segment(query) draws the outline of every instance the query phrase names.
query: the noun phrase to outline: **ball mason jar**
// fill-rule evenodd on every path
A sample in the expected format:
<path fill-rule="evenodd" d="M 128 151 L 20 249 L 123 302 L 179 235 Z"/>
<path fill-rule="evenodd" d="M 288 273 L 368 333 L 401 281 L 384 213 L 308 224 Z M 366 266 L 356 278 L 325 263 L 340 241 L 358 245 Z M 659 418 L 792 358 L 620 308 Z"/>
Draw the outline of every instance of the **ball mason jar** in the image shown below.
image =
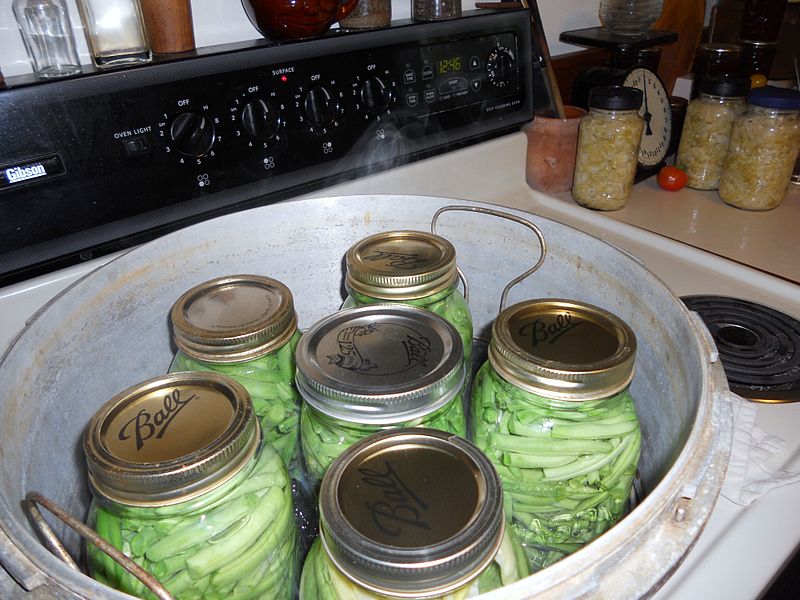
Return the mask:
<path fill-rule="evenodd" d="M 461 339 L 453 326 L 437 315 L 412 306 L 386 304 L 345 309 L 321 319 L 305 332 L 297 348 L 297 386 L 304 400 L 301 415 L 301 438 L 306 470 L 315 487 L 321 480 L 332 461 L 356 441 L 385 429 L 413 426 L 424 426 L 466 436 L 466 420 L 462 394 L 465 382 L 465 369 Z"/>
<path fill-rule="evenodd" d="M 719 183 L 735 119 L 746 111 L 746 97 L 750 89 L 749 81 L 745 78 L 733 78 L 709 77 L 702 82 L 700 95 L 689 103 L 676 159 L 676 165 L 685 171 L 688 178 L 687 185 L 692 188 L 703 190 L 717 190 Z"/>
<path fill-rule="evenodd" d="M 735 121 L 718 191 L 720 198 L 729 205 L 746 210 L 771 210 L 780 205 L 788 188 L 800 147 L 800 91 L 768 86 L 751 90 L 748 96 L 748 110 Z"/>
<path fill-rule="evenodd" d="M 343 308 L 379 303 L 395 302 L 417 306 L 439 315 L 453 324 L 461 336 L 467 367 L 471 365 L 473 326 L 471 313 L 464 297 L 457 286 L 456 250 L 448 240 L 435 234 L 415 231 L 389 231 L 370 236 L 358 242 L 349 249 L 346 255 L 346 270 L 345 287 L 349 295 L 345 300 Z"/>
<path fill-rule="evenodd" d="M 320 494 L 320 534 L 304 564 L 300 587 L 300 600 L 326 599 L 332 600 L 406 598 L 436 598 L 456 600 L 477 595 L 517 581 L 529 573 L 523 552 L 504 520 L 501 482 L 487 457 L 468 441 L 435 429 L 413 428 L 380 433 L 361 440 L 334 461 L 322 482 Z"/>
<path fill-rule="evenodd" d="M 295 386 L 295 370 L 294 353 L 300 337 L 292 294 L 284 284 L 272 278 L 256 275 L 233 275 L 213 279 L 198 285 L 184 293 L 173 305 L 170 315 L 174 341 L 178 349 L 169 371 L 210 371 L 225 374 L 235 379 L 248 390 L 266 442 L 273 445 L 294 476 L 299 466 L 299 426 L 300 398 Z"/>
<path fill-rule="evenodd" d="M 503 482 L 507 513 L 534 571 L 546 567 L 588 543 L 617 523 L 629 507 L 629 500 L 640 452 L 640 429 L 629 387 L 634 371 L 636 340 L 632 329 L 614 314 L 592 305 L 564 299 L 545 299 L 521 302 L 505 309 L 493 324 L 488 360 L 481 366 L 473 383 L 471 410 L 471 432 L 474 443 L 490 457 Z"/>
<path fill-rule="evenodd" d="M 640 89 L 621 86 L 603 86 L 592 88 L 589 94 L 589 111 L 580 124 L 572 193 L 574 199 L 579 205 L 598 210 L 616 210 L 624 207 L 632 190 L 638 163 L 638 154 L 644 123 L 638 112 L 644 98 Z"/>
<path fill-rule="evenodd" d="M 271 445 L 263 443 L 247 390 L 230 378 L 212 373 L 175 373 L 146 381 L 117 394 L 94 415 L 84 433 L 83 444 L 92 494 L 87 525 L 159 580 L 176 599 L 221 597 L 294 598 L 298 572 L 297 532 L 294 525 L 290 484 L 285 465 Z M 86 544 L 90 575 L 103 584 L 139 597 L 149 597 L 144 585 L 92 544 Z"/>

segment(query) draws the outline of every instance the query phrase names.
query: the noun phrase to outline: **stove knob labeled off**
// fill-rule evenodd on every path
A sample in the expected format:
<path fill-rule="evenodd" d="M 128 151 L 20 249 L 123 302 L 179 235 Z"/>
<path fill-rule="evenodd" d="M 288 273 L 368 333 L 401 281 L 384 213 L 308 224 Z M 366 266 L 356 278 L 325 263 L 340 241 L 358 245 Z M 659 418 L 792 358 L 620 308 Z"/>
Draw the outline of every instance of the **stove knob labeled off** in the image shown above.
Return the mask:
<path fill-rule="evenodd" d="M 259 141 L 267 141 L 273 138 L 278 132 L 280 125 L 280 113 L 272 104 L 265 100 L 261 99 L 253 99 L 248 102 L 242 111 L 241 120 L 243 126 L 250 136 Z"/>
<path fill-rule="evenodd" d="M 489 82 L 493 87 L 502 88 L 511 85 L 515 82 L 516 75 L 515 58 L 512 52 L 507 48 L 499 46 L 491 50 L 487 58 L 486 69 Z"/>
<path fill-rule="evenodd" d="M 338 115 L 339 109 L 338 103 L 331 92 L 325 86 L 316 86 L 308 91 L 305 97 L 304 104 L 304 111 L 309 122 L 316 127 L 325 127 L 333 122 Z"/>
<path fill-rule="evenodd" d="M 382 79 L 375 77 L 370 77 L 363 82 L 360 91 L 360 95 L 364 108 L 371 114 L 376 115 L 384 113 L 389 107 L 391 98 L 389 89 Z"/>
<path fill-rule="evenodd" d="M 215 132 L 213 122 L 201 111 L 188 111 L 177 115 L 172 122 L 170 129 L 170 135 L 175 149 L 182 154 L 193 157 L 203 157 L 211 150 L 215 140 Z"/>

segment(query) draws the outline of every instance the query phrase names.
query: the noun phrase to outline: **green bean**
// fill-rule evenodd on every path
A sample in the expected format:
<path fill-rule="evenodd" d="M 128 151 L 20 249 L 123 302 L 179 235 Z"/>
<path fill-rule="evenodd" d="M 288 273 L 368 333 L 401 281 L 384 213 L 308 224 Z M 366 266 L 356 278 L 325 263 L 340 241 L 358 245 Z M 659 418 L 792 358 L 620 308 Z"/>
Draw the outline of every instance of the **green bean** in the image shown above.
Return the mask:
<path fill-rule="evenodd" d="M 544 439 L 527 437 L 510 434 L 495 433 L 490 436 L 490 446 L 506 451 L 561 454 L 566 453 L 610 452 L 614 447 L 608 442 L 596 440 L 583 440 L 561 439 L 557 440 L 550 438 Z"/>

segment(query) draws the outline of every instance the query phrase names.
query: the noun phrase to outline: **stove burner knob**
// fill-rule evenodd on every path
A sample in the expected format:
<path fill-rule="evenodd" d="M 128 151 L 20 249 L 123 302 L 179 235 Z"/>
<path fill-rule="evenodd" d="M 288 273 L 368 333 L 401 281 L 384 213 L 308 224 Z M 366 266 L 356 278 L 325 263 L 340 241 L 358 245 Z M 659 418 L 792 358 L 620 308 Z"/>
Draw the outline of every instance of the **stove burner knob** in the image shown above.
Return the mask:
<path fill-rule="evenodd" d="M 305 114 L 309 122 L 316 127 L 324 127 L 332 123 L 338 115 L 339 107 L 332 93 L 325 86 L 317 86 L 310 89 L 305 98 L 304 105 Z"/>
<path fill-rule="evenodd" d="M 215 130 L 212 122 L 202 111 L 188 111 L 177 115 L 174 119 L 170 128 L 170 136 L 177 151 L 184 155 L 198 158 L 207 154 L 213 146 L 215 139 Z"/>
<path fill-rule="evenodd" d="M 491 85 L 498 88 L 502 88 L 513 84 L 515 80 L 516 72 L 514 55 L 509 49 L 498 46 L 490 51 L 487 59 L 486 68 L 488 79 Z"/>
<path fill-rule="evenodd" d="M 384 113 L 389 108 L 390 100 L 390 93 L 385 83 L 379 77 L 370 77 L 362 84 L 360 92 L 361 99 L 366 110 L 371 114 L 376 115 Z"/>
<path fill-rule="evenodd" d="M 280 115 L 278 110 L 270 103 L 262 99 L 255 99 L 248 102 L 243 109 L 241 117 L 242 124 L 245 130 L 255 139 L 259 141 L 267 141 L 273 138 L 278 132 L 280 124 Z"/>

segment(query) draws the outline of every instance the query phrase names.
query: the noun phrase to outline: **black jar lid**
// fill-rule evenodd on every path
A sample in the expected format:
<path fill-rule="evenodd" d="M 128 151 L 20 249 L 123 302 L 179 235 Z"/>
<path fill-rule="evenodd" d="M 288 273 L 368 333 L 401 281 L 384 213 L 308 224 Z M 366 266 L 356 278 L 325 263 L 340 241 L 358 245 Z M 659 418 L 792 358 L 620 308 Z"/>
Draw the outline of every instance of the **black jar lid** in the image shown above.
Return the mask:
<path fill-rule="evenodd" d="M 589 95 L 588 103 L 590 108 L 596 108 L 606 110 L 637 110 L 641 107 L 643 99 L 643 95 L 642 91 L 636 88 L 624 86 L 600 86 L 591 89 Z"/>
<path fill-rule="evenodd" d="M 747 96 L 750 90 L 750 81 L 748 77 L 725 76 L 720 75 L 716 76 L 709 76 L 702 81 L 700 91 L 706 94 L 724 97 L 743 97 Z"/>
<path fill-rule="evenodd" d="M 747 98 L 750 104 L 762 107 L 783 110 L 800 110 L 800 91 L 772 86 L 764 86 L 766 87 L 756 88 L 751 90 Z"/>

